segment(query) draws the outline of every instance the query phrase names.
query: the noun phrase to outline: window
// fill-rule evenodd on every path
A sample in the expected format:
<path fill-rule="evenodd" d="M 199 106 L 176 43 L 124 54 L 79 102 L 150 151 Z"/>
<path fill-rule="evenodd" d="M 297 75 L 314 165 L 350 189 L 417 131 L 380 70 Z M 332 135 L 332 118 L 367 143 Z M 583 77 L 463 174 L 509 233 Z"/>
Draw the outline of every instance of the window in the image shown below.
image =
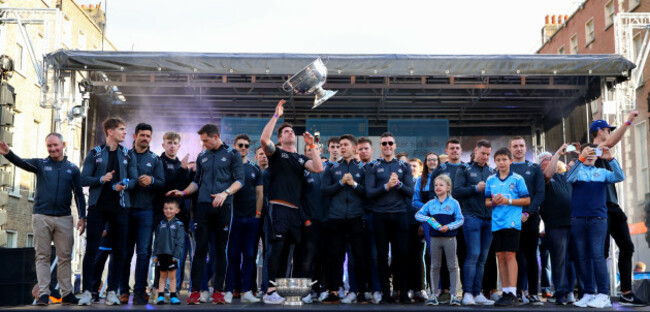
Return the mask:
<path fill-rule="evenodd" d="M 638 57 L 641 53 L 641 50 L 640 52 L 643 43 L 641 33 L 636 33 L 638 34 L 634 35 L 633 40 L 634 58 L 631 61 L 635 63 Z"/>
<path fill-rule="evenodd" d="M 578 54 L 578 39 L 577 34 L 574 34 L 570 39 L 570 54 Z"/>
<path fill-rule="evenodd" d="M 72 44 L 72 23 L 68 16 L 64 16 L 63 26 L 62 33 L 63 33 L 62 38 L 63 43 L 66 47 L 70 48 Z"/>
<path fill-rule="evenodd" d="M 564 45 L 562 46 L 558 49 L 558 54 L 565 54 L 565 46 Z"/>
<path fill-rule="evenodd" d="M 605 6 L 605 26 L 606 28 L 613 24 L 614 22 L 615 9 L 613 0 L 610 0 Z"/>
<path fill-rule="evenodd" d="M 87 38 L 85 33 L 81 30 L 79 32 L 78 45 L 78 49 L 81 50 L 87 50 Z"/>
<path fill-rule="evenodd" d="M 646 121 L 639 123 L 634 126 L 635 149 L 636 173 L 636 197 L 638 203 L 643 203 L 645 200 L 645 194 L 650 193 L 650 177 L 648 169 L 647 144 L 647 133 L 648 131 Z"/>
<path fill-rule="evenodd" d="M 26 247 L 34 247 L 34 234 L 30 233 L 27 234 Z"/>
<path fill-rule="evenodd" d="M 22 45 L 18 43 L 16 43 L 15 60 L 14 64 L 15 68 L 18 72 L 23 70 L 23 66 L 24 58 L 23 59 L 24 54 L 24 50 Z"/>
<path fill-rule="evenodd" d="M 17 232 L 15 231 L 6 230 L 7 238 L 7 242 L 6 247 L 9 248 L 17 248 Z"/>
<path fill-rule="evenodd" d="M 592 42 L 595 38 L 594 27 L 594 22 L 592 17 L 585 25 L 585 40 L 586 44 L 588 44 Z"/>

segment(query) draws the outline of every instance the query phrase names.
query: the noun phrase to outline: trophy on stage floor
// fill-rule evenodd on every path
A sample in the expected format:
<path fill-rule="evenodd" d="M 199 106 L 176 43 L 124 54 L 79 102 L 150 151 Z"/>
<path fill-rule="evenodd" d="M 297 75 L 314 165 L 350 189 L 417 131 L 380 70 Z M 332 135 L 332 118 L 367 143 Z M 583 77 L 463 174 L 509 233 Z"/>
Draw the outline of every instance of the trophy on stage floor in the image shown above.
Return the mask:
<path fill-rule="evenodd" d="M 314 105 L 312 109 L 317 107 L 336 94 L 339 91 L 324 90 L 322 87 L 326 81 L 327 75 L 327 69 L 320 58 L 319 58 L 291 77 L 283 84 L 282 89 L 286 92 L 294 92 L 303 95 L 315 93 Z"/>

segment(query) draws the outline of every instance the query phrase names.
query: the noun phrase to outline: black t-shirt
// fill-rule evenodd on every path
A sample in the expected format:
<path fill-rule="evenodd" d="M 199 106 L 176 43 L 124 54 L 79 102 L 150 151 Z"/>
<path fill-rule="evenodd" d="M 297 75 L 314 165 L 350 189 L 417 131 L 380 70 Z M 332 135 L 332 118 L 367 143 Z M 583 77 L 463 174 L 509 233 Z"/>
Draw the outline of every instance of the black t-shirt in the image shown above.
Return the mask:
<path fill-rule="evenodd" d="M 545 187 L 545 198 L 540 207 L 540 214 L 545 224 L 545 228 L 553 228 L 566 227 L 571 225 L 571 203 L 572 189 L 571 184 L 566 180 L 566 175 L 556 173 Z"/>
<path fill-rule="evenodd" d="M 236 194 L 235 192 L 233 200 L 234 208 L 234 217 L 248 217 L 255 216 L 256 212 L 256 194 L 255 190 L 256 186 L 260 186 L 263 185 L 262 174 L 261 169 L 256 165 L 250 162 L 247 162 L 243 165 L 245 182 L 241 189 Z"/>
<path fill-rule="evenodd" d="M 272 155 L 268 157 L 270 177 L 269 201 L 278 200 L 287 202 L 297 207 L 300 205 L 300 199 L 302 191 L 304 168 L 306 162 L 310 160 L 307 156 L 285 151 L 278 148 Z"/>
<path fill-rule="evenodd" d="M 120 205 L 120 193 L 113 190 L 112 186 L 117 183 L 121 180 L 117 154 L 118 150 L 108 151 L 108 162 L 107 166 L 106 173 L 114 171 L 112 180 L 108 181 L 103 184 L 101 193 L 97 202 L 96 208 L 100 210 L 109 211 L 113 211 L 123 209 Z"/>

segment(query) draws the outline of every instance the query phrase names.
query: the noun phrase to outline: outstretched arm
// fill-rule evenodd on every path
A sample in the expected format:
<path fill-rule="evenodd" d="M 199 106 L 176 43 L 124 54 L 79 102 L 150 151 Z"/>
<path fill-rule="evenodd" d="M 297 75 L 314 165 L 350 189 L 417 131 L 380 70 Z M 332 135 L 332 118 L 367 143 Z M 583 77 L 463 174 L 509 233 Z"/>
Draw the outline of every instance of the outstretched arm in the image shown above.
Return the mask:
<path fill-rule="evenodd" d="M 261 144 L 267 156 L 271 156 L 275 151 L 275 146 L 271 139 L 272 133 L 274 129 L 278 119 L 283 115 L 283 106 L 286 100 L 280 100 L 276 107 L 275 113 L 274 114 L 264 128 L 261 137 Z"/>

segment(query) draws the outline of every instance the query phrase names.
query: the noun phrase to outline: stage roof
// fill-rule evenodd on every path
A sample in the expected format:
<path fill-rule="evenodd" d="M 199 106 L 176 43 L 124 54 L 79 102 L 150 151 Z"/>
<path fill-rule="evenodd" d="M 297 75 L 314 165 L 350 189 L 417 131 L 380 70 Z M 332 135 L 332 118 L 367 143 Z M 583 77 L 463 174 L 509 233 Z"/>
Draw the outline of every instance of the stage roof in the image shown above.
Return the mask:
<path fill-rule="evenodd" d="M 221 117 L 270 117 L 279 98 L 288 99 L 284 117 L 300 126 L 309 118 L 367 118 L 371 129 L 385 129 L 387 119 L 448 119 L 452 128 L 488 128 L 499 129 L 554 124 L 575 106 L 584 104 L 600 95 L 602 80 L 614 83 L 627 79 L 635 65 L 621 56 L 613 55 L 377 55 L 249 54 L 86 51 L 58 51 L 45 57 L 45 66 L 64 75 L 71 71 L 87 72 L 95 87 L 93 99 L 112 106 L 116 111 L 130 114 L 158 116 L 171 124 L 199 124 L 219 121 Z M 323 59 L 330 73 L 324 88 L 340 91 L 331 99 L 312 111 L 313 96 L 291 95 L 281 90 L 282 83 L 318 57 Z M 123 95 L 127 102 L 117 100 L 118 95 Z"/>

